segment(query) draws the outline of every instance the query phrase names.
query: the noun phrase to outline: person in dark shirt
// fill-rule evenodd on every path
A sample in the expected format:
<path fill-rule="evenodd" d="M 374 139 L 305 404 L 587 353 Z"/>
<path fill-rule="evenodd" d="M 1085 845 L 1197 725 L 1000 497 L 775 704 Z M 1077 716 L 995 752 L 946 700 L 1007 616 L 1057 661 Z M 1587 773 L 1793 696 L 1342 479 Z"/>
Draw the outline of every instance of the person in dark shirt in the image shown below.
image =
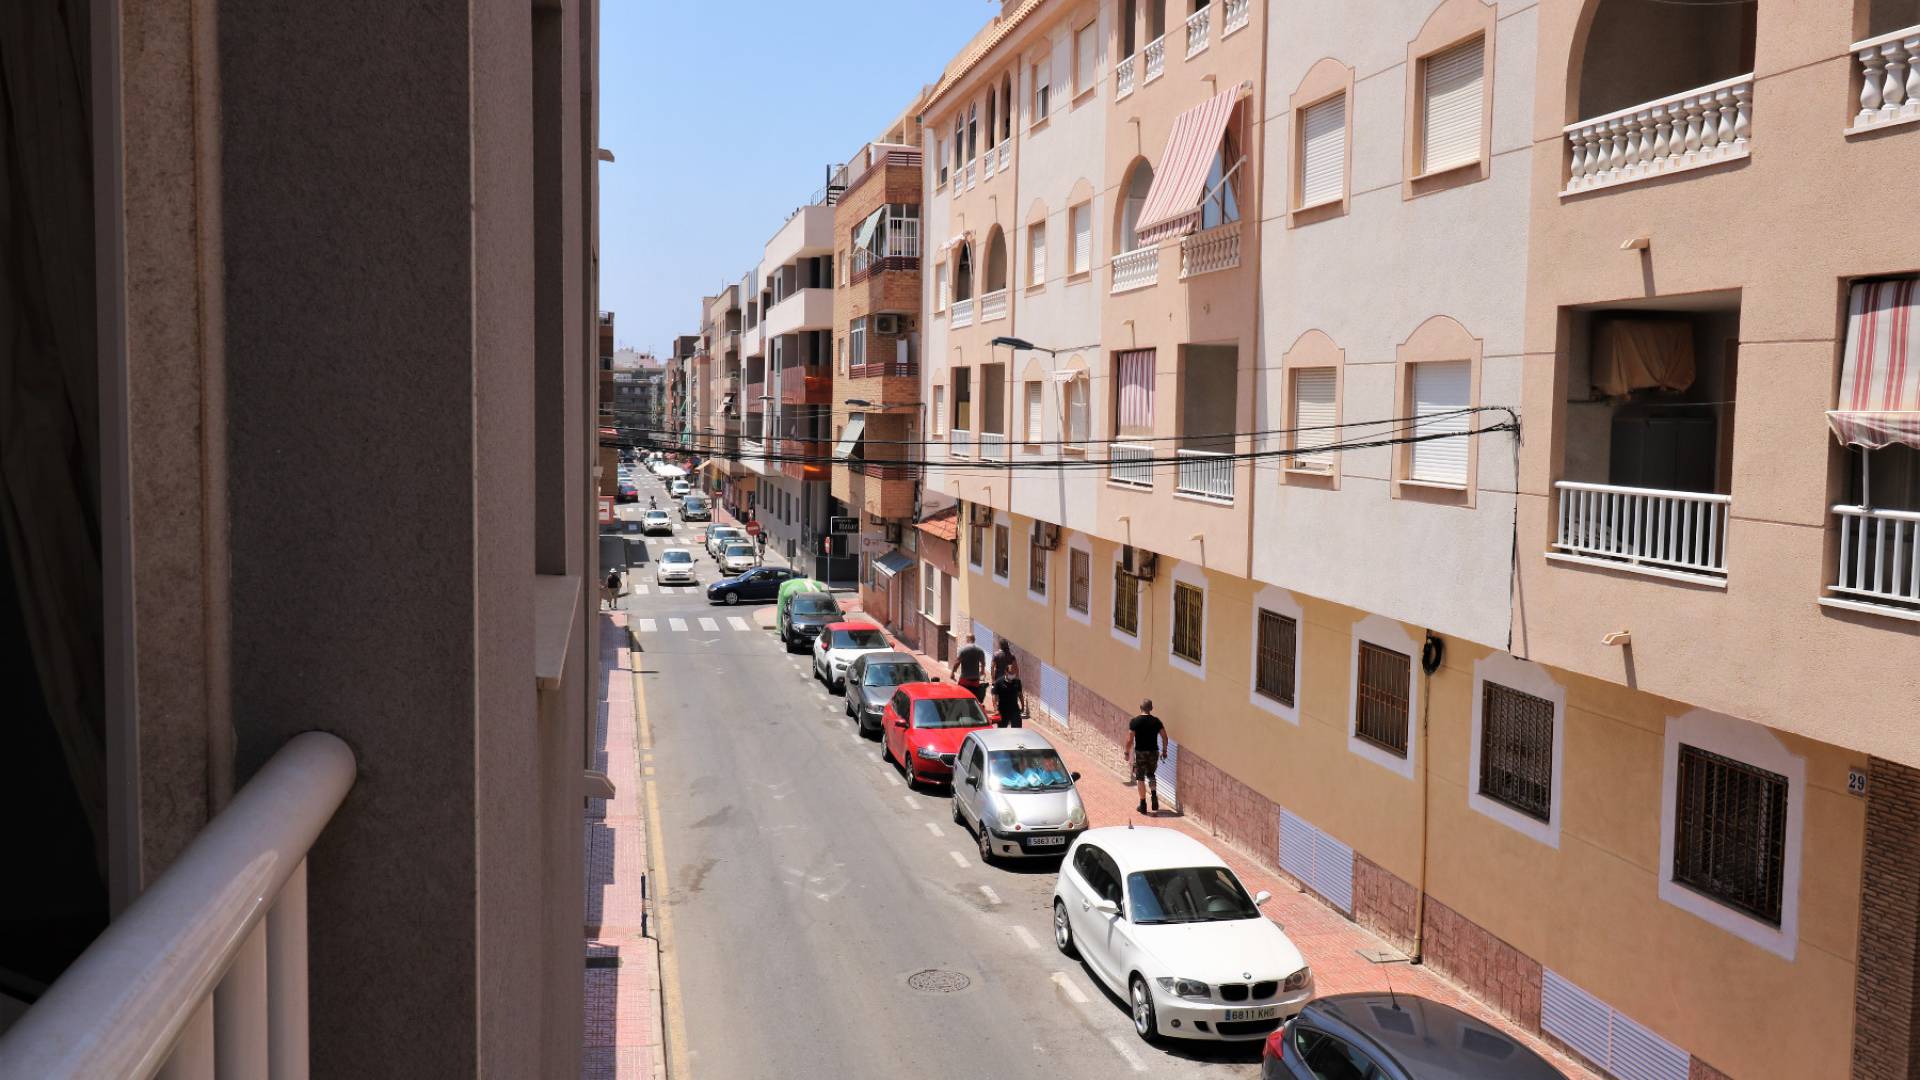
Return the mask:
<path fill-rule="evenodd" d="M 998 727 L 1023 727 L 1024 707 L 1024 691 L 1022 682 L 1016 674 L 1009 671 L 1001 674 L 993 681 L 992 688 L 998 716 Z"/>
<path fill-rule="evenodd" d="M 955 663 L 957 684 L 971 692 L 978 701 L 984 701 L 987 687 L 984 677 L 986 662 L 985 652 L 975 642 L 974 635 L 968 634 L 961 649 L 957 654 Z"/>
<path fill-rule="evenodd" d="M 1158 811 L 1156 772 L 1159 762 L 1165 759 L 1167 751 L 1167 737 L 1164 724 L 1153 712 L 1153 702 L 1149 699 L 1141 703 L 1141 713 L 1129 720 L 1125 751 L 1132 764 L 1132 776 L 1140 796 L 1138 812 L 1147 814 L 1149 798 L 1154 812 Z"/>

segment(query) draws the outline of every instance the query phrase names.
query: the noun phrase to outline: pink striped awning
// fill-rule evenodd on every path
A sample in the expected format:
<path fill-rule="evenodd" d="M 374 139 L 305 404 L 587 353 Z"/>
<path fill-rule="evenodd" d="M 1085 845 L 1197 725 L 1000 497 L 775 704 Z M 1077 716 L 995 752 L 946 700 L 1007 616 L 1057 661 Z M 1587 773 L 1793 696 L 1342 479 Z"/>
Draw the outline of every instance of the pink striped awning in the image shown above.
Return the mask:
<path fill-rule="evenodd" d="M 1210 165 L 1218 151 L 1240 90 L 1237 86 L 1221 92 L 1177 117 L 1146 198 L 1136 226 L 1136 236 L 1142 245 L 1193 231 L 1200 223 L 1202 211 L 1200 203 Z"/>
<path fill-rule="evenodd" d="M 1153 422 L 1154 392 L 1154 349 L 1119 352 L 1115 355 L 1118 420 L 1120 428 L 1151 429 Z"/>
<path fill-rule="evenodd" d="M 1920 448 L 1920 335 L 1914 331 L 1915 314 L 1920 310 L 1920 277 L 1858 283 L 1852 286 L 1837 408 L 1827 414 L 1831 429 L 1842 444 L 1877 449 L 1896 443 Z"/>

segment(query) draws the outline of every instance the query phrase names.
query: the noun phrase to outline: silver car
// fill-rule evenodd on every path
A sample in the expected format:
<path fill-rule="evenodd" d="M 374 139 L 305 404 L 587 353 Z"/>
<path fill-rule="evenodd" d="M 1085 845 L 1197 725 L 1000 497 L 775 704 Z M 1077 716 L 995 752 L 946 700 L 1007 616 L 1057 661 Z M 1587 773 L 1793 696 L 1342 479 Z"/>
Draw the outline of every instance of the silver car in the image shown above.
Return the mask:
<path fill-rule="evenodd" d="M 998 728 L 970 733 L 962 743 L 954 761 L 952 809 L 954 820 L 974 832 L 982 860 L 991 864 L 997 857 L 1060 857 L 1087 826 L 1087 814 L 1074 784 L 1081 774 L 1069 771 L 1055 749 L 1039 732 L 1024 728 Z"/>

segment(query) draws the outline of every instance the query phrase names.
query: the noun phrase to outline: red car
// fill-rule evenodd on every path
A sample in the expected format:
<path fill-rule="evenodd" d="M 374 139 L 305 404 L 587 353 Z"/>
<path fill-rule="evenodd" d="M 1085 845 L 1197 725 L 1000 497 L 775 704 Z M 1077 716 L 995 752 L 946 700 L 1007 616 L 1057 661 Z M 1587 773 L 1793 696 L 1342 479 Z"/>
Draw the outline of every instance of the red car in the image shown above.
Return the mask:
<path fill-rule="evenodd" d="M 933 683 L 915 683 L 899 686 L 887 704 L 881 720 L 883 759 L 902 766 L 910 783 L 938 784 L 951 782 L 954 757 L 967 734 L 992 726 L 970 691 L 953 684 Z"/>

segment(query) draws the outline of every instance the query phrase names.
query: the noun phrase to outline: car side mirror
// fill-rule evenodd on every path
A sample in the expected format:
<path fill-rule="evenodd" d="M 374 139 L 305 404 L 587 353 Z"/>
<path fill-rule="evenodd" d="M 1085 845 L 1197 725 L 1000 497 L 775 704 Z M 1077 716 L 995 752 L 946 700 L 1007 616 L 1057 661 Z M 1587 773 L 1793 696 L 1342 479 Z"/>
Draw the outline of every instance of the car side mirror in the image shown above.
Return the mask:
<path fill-rule="evenodd" d="M 977 789 L 980 785 L 980 780 L 978 775 L 969 775 L 966 781 L 967 785 Z"/>
<path fill-rule="evenodd" d="M 1271 899 L 1272 895 L 1269 891 L 1263 890 L 1256 893 L 1253 899 L 1256 906 L 1262 905 Z"/>
<path fill-rule="evenodd" d="M 1077 782 L 1081 779 L 1081 772 L 1075 771 L 1070 773 L 1070 779 Z"/>
<path fill-rule="evenodd" d="M 895 724 L 896 728 L 905 729 L 908 723 L 904 720 L 895 719 Z"/>
<path fill-rule="evenodd" d="M 1092 903 L 1092 911 L 1111 916 L 1116 915 L 1120 912 L 1117 903 L 1109 899 L 1101 898 Z"/>

